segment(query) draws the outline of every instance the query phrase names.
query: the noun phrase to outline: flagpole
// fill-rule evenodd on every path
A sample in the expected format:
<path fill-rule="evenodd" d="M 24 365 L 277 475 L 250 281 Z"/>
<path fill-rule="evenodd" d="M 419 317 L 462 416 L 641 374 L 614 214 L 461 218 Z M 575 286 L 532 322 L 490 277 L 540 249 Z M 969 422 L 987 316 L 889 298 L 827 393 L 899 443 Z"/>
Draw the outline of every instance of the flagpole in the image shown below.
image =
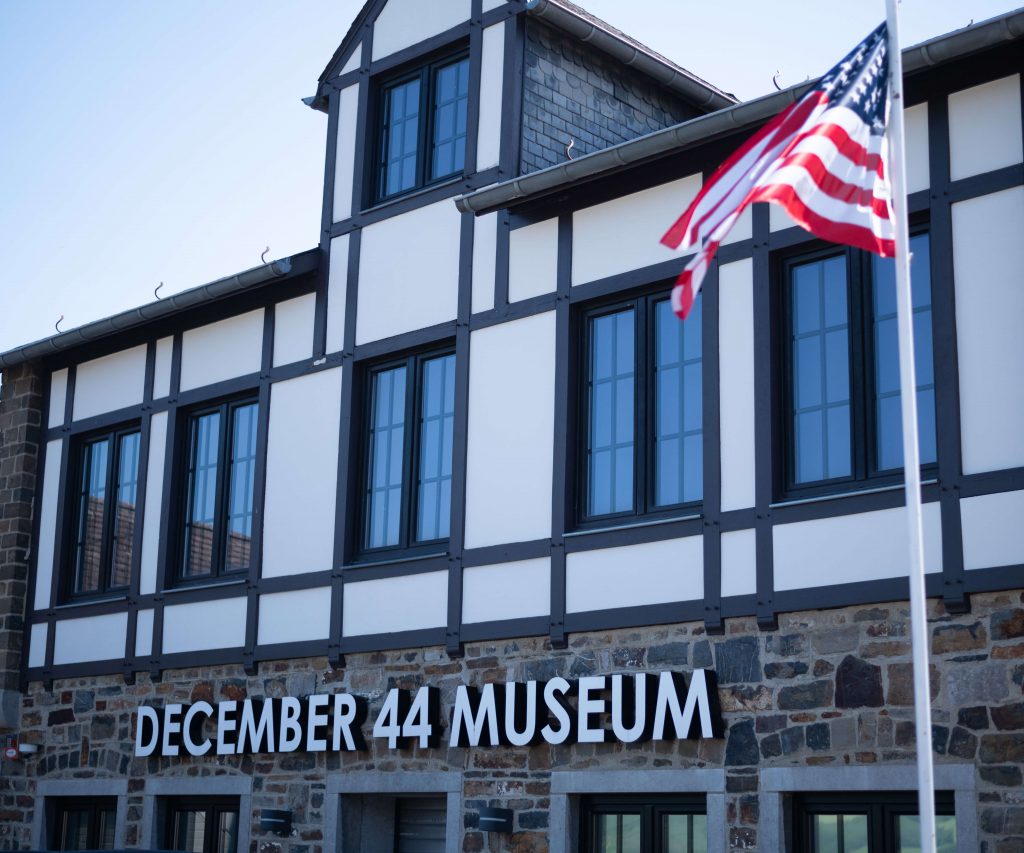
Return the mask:
<path fill-rule="evenodd" d="M 888 123 L 890 179 L 894 212 L 896 285 L 904 464 L 910 564 L 909 569 L 914 696 L 916 736 L 921 853 L 932 853 L 936 851 L 927 614 L 923 552 L 923 525 L 913 329 L 913 315 L 910 274 L 909 233 L 906 184 L 903 79 L 899 37 L 898 0 L 886 0 L 888 37 L 888 53 L 891 105 Z"/>

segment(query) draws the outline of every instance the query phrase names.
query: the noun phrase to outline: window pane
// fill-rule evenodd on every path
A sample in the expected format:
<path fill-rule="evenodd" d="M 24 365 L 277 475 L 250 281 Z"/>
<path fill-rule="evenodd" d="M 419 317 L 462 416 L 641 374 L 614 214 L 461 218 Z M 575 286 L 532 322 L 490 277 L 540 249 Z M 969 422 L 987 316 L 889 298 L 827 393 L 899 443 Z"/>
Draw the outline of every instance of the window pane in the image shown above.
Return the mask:
<path fill-rule="evenodd" d="M 121 436 L 119 440 L 117 468 L 117 502 L 113 528 L 111 575 L 109 581 L 110 588 L 118 588 L 127 586 L 130 580 L 139 474 L 139 450 L 141 437 L 139 432 Z"/>
<path fill-rule="evenodd" d="M 116 812 L 112 809 L 100 811 L 98 815 L 100 823 L 98 833 L 99 849 L 104 850 L 114 850 L 116 819 Z"/>
<path fill-rule="evenodd" d="M 794 478 L 798 484 L 847 476 L 852 472 L 848 302 L 845 254 L 797 266 L 792 270 L 791 311 L 793 320 L 791 337 L 793 406 Z"/>
<path fill-rule="evenodd" d="M 896 305 L 895 265 L 893 260 L 874 257 L 873 262 L 873 321 L 874 325 L 876 458 L 879 471 L 903 466 L 902 425 L 900 402 L 898 339 Z M 927 233 L 910 238 L 910 248 L 912 253 L 911 278 L 919 418 L 918 432 L 921 462 L 926 465 L 936 461 L 934 389 L 929 239 Z"/>
<path fill-rule="evenodd" d="M 655 305 L 655 401 L 655 506 L 663 506 L 700 500 L 702 496 L 702 397 L 701 300 L 697 300 L 687 321 L 682 323 L 672 311 L 670 300 L 663 300 Z"/>
<path fill-rule="evenodd" d="M 239 818 L 238 813 L 234 811 L 220 811 L 217 815 L 218 820 L 214 853 L 236 853 L 237 847 L 238 824 Z"/>
<path fill-rule="evenodd" d="M 663 816 L 661 853 L 707 853 L 707 838 L 706 815 L 669 814 Z"/>
<path fill-rule="evenodd" d="M 920 819 L 918 815 L 898 815 L 899 853 L 920 853 Z M 956 821 L 954 815 L 936 815 L 935 819 L 936 827 L 936 847 L 937 853 L 956 853 L 957 848 L 956 837 Z"/>
<path fill-rule="evenodd" d="M 589 394 L 589 419 L 587 461 L 589 489 L 587 512 L 591 516 L 627 511 L 633 508 L 633 482 L 635 391 L 634 310 L 627 310 L 595 318 L 591 322 L 591 340 Z"/>
<path fill-rule="evenodd" d="M 258 404 L 253 403 L 234 408 L 231 443 L 227 528 L 224 546 L 224 572 L 244 570 L 250 565 L 253 516 L 253 495 L 256 458 L 256 441 Z"/>
<path fill-rule="evenodd" d="M 399 544 L 405 428 L 406 367 L 402 366 L 376 372 L 371 379 L 371 416 L 369 472 L 365 505 L 368 509 L 367 516 L 366 547 L 375 548 Z"/>
<path fill-rule="evenodd" d="M 814 815 L 812 819 L 812 853 L 841 853 L 839 845 L 839 822 L 842 816 L 836 815 Z"/>
<path fill-rule="evenodd" d="M 422 399 L 420 423 L 419 469 L 416 538 L 419 542 L 447 538 L 450 526 L 450 485 L 452 473 L 451 462 L 453 445 L 454 409 L 455 355 L 448 355 L 424 361 L 422 369 Z"/>
<path fill-rule="evenodd" d="M 185 546 L 182 575 L 187 578 L 212 574 L 213 567 L 214 527 L 216 508 L 216 497 L 221 416 L 219 411 L 193 417 L 190 422 L 189 461 L 186 523 L 185 528 Z"/>
<path fill-rule="evenodd" d="M 598 853 L 641 853 L 641 817 L 637 814 L 599 814 L 594 816 L 594 850 Z"/>
<path fill-rule="evenodd" d="M 77 522 L 75 592 L 95 592 L 101 588 L 103 534 L 105 522 L 108 461 L 110 450 L 110 439 L 103 439 L 88 444 L 83 448 Z"/>
<path fill-rule="evenodd" d="M 189 851 L 189 853 L 204 853 L 204 847 L 207 813 L 202 810 L 179 810 L 174 813 L 173 824 L 172 849 L 176 851 Z"/>
<path fill-rule="evenodd" d="M 465 164 L 465 139 L 467 130 L 467 114 L 469 79 L 469 59 L 464 59 L 435 71 L 433 117 L 433 149 L 431 165 L 431 178 L 435 179 L 462 171 Z"/>
<path fill-rule="evenodd" d="M 443 795 L 436 797 L 413 797 L 401 798 L 396 802 L 398 833 L 396 849 L 397 853 L 444 853 L 446 842 L 447 800 Z"/>
<path fill-rule="evenodd" d="M 90 814 L 89 810 L 67 809 L 62 811 L 60 818 L 61 822 L 60 836 L 58 840 L 58 849 L 64 851 L 82 851 L 90 849 L 89 838 L 89 820 Z"/>
<path fill-rule="evenodd" d="M 868 853 L 868 816 L 863 814 L 847 814 L 842 816 L 843 848 L 842 853 Z"/>
<path fill-rule="evenodd" d="M 383 113 L 385 118 L 382 137 L 382 162 L 379 195 L 383 197 L 412 188 L 416 185 L 416 169 L 420 114 L 420 80 L 418 78 L 394 86 L 385 91 Z"/>

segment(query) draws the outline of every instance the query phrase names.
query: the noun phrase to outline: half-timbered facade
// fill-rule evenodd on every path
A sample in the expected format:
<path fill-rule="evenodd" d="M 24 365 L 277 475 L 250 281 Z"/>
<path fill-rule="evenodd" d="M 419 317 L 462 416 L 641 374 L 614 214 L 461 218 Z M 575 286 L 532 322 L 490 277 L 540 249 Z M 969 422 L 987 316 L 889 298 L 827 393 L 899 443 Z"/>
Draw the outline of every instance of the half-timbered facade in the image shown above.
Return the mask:
<path fill-rule="evenodd" d="M 2 728 L 17 739 L 19 756 L 3 762 L 0 849 L 164 848 L 226 851 L 900 850 L 914 824 L 914 744 L 892 269 L 886 262 L 813 239 L 776 210 L 757 204 L 723 245 L 691 318 L 681 325 L 668 310 L 667 293 L 682 264 L 657 241 L 726 154 L 801 93 L 801 86 L 743 103 L 564 0 L 442 0 L 369 0 L 306 101 L 327 115 L 323 225 L 314 249 L 0 355 L 0 541 Z M 1024 193 L 1021 11 L 906 49 L 908 159 L 940 837 L 948 850 L 1024 850 L 1024 432 Z M 265 707 L 279 742 L 239 737 Z M 309 732 L 285 749 L 288 708 Z M 511 825 L 492 820 L 491 808 L 511 809 Z"/>

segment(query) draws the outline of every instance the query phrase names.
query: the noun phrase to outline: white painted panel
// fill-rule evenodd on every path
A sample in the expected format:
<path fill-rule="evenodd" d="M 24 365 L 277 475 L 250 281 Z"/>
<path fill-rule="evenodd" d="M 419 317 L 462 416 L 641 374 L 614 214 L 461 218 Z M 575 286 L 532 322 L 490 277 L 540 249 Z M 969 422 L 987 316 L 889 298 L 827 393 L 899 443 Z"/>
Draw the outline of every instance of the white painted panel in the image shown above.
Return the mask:
<path fill-rule="evenodd" d="M 555 292 L 557 285 L 558 234 L 558 220 L 554 218 L 510 231 L 509 256 L 509 301 L 514 302 L 546 293 Z"/>
<path fill-rule="evenodd" d="M 355 44 L 349 58 L 339 72 L 339 76 L 349 73 L 358 69 L 361 65 L 362 51 L 362 42 Z"/>
<path fill-rule="evenodd" d="M 497 226 L 497 213 L 490 213 L 475 219 L 472 282 L 472 312 L 476 313 L 492 309 L 494 305 Z"/>
<path fill-rule="evenodd" d="M 908 193 L 928 189 L 930 183 L 929 176 L 930 160 L 929 156 L 928 107 L 926 102 L 904 110 L 905 130 L 906 160 L 907 172 L 906 177 Z"/>
<path fill-rule="evenodd" d="M 166 452 L 167 412 L 153 414 L 151 421 L 146 497 L 143 515 L 143 534 L 140 558 L 140 593 L 149 594 L 156 591 L 157 568 L 160 550 L 160 529 L 162 502 L 164 465 Z"/>
<path fill-rule="evenodd" d="M 64 421 L 69 370 L 65 368 L 51 373 L 50 396 L 48 410 L 48 427 L 52 428 L 62 425 Z"/>
<path fill-rule="evenodd" d="M 906 576 L 908 571 L 907 527 L 904 507 L 885 510 L 774 526 L 773 544 L 775 589 L 785 590 Z M 925 572 L 941 572 L 941 524 L 939 504 L 935 502 L 923 506 Z"/>
<path fill-rule="evenodd" d="M 721 593 L 722 597 L 752 594 L 756 593 L 756 535 L 753 529 L 726 532 L 721 535 Z"/>
<path fill-rule="evenodd" d="M 429 14 L 424 13 L 422 0 L 389 0 L 376 19 L 373 31 L 372 57 L 375 61 L 448 30 L 469 19 L 471 10 L 471 0 L 431 0 Z"/>
<path fill-rule="evenodd" d="M 331 587 L 314 588 L 260 596 L 258 644 L 266 644 L 307 641 L 328 638 L 330 631 Z"/>
<path fill-rule="evenodd" d="M 125 655 L 127 628 L 127 613 L 116 613 L 75 619 L 57 620 L 55 630 L 54 663 L 58 665 L 90 661 L 99 661 L 123 659 Z"/>
<path fill-rule="evenodd" d="M 181 368 L 181 390 L 187 390 L 257 372 L 261 369 L 264 310 L 260 309 L 187 331 L 183 334 Z"/>
<path fill-rule="evenodd" d="M 135 652 L 136 655 L 142 657 L 150 655 L 152 651 L 153 632 L 154 620 L 154 611 L 151 609 L 138 610 L 137 621 Z"/>
<path fill-rule="evenodd" d="M 719 326 L 721 451 L 721 498 L 723 511 L 754 506 L 755 428 L 754 373 L 754 334 L 752 260 L 746 259 L 721 266 L 719 273 Z"/>
<path fill-rule="evenodd" d="M 343 235 L 332 239 L 330 249 L 329 272 L 327 303 L 327 323 L 326 342 L 327 352 L 332 353 L 342 351 L 344 343 L 349 253 L 349 235 Z"/>
<path fill-rule="evenodd" d="M 447 598 L 448 576 L 447 570 L 414 575 L 345 584 L 343 615 L 343 636 L 353 636 L 440 627 L 447 624 Z"/>
<path fill-rule="evenodd" d="M 702 535 L 678 539 L 569 554 L 566 559 L 566 590 L 567 612 L 580 612 L 699 599 L 703 597 L 703 552 Z"/>
<path fill-rule="evenodd" d="M 47 635 L 49 626 L 45 623 L 38 623 L 31 626 L 30 645 L 28 664 L 29 667 L 41 667 L 45 665 Z"/>
<path fill-rule="evenodd" d="M 484 29 L 482 37 L 482 53 L 478 135 L 477 150 L 477 170 L 481 171 L 499 164 L 500 152 L 502 117 L 501 113 L 504 63 L 505 26 L 515 27 L 514 18 L 506 22 L 490 26 Z"/>
<path fill-rule="evenodd" d="M 350 218 L 352 211 L 354 176 L 354 163 L 358 113 L 359 83 L 345 88 L 339 93 L 339 114 L 337 134 L 334 193 L 333 202 L 333 221 L 337 222 Z"/>
<path fill-rule="evenodd" d="M 954 180 L 1016 164 L 1022 161 L 1022 140 L 1020 75 L 1013 75 L 950 94 L 949 98 L 950 168 L 951 176 Z"/>
<path fill-rule="evenodd" d="M 470 623 L 549 615 L 550 611 L 550 558 L 540 558 L 501 564 L 468 568 L 463 571 L 463 622 Z"/>
<path fill-rule="evenodd" d="M 485 12 L 498 8 L 505 5 L 506 0 L 483 0 L 482 11 Z"/>
<path fill-rule="evenodd" d="M 963 536 L 964 561 L 966 570 L 1024 564 L 1024 490 L 965 498 L 960 501 Z"/>
<path fill-rule="evenodd" d="M 142 403 L 144 390 L 147 345 L 141 345 L 136 347 L 77 365 L 75 386 L 73 414 L 75 421 Z"/>
<path fill-rule="evenodd" d="M 460 236 L 460 213 L 449 199 L 366 226 L 362 233 L 357 321 L 357 343 L 373 341 L 455 319 L 457 310 Z"/>
<path fill-rule="evenodd" d="M 776 203 L 768 203 L 770 231 L 776 231 L 783 230 L 797 225 L 782 206 Z"/>
<path fill-rule="evenodd" d="M 1024 466 L 1024 384 L 1021 380 L 1021 367 L 1024 363 L 1024 334 L 1020 331 L 1024 313 L 1024 190 L 1020 187 L 953 204 L 954 268 L 963 470 L 965 474 Z"/>
<path fill-rule="evenodd" d="M 572 284 L 579 284 L 673 259 L 674 253 L 659 242 L 661 237 L 678 218 L 700 189 L 701 175 L 693 175 L 672 182 L 578 211 L 573 214 L 573 239 Z"/>
<path fill-rule="evenodd" d="M 468 460 L 466 514 L 466 547 L 473 547 L 550 537 L 554 417 L 555 313 L 547 312 L 538 315 L 472 332 L 468 424 Z"/>
<path fill-rule="evenodd" d="M 236 648 L 244 646 L 247 603 L 245 595 L 233 598 L 184 604 L 166 607 L 164 613 L 163 651 L 168 654 L 209 649 Z"/>
<path fill-rule="evenodd" d="M 315 294 L 312 293 L 277 303 L 275 307 L 273 364 L 278 366 L 312 358 L 315 303 Z"/>
<path fill-rule="evenodd" d="M 737 242 L 752 238 L 752 206 L 748 206 L 741 214 L 727 236 L 722 241 L 723 245 Z"/>
<path fill-rule="evenodd" d="M 156 348 L 154 370 L 154 383 L 153 394 L 154 400 L 169 396 L 170 390 L 171 369 L 173 348 L 173 337 L 160 338 L 156 343 Z"/>
<path fill-rule="evenodd" d="M 49 609 L 53 566 L 54 550 L 56 531 L 56 518 L 59 495 L 60 471 L 62 452 L 62 441 L 58 439 L 47 443 L 45 457 L 37 558 L 37 569 L 34 604 L 36 610 Z"/>
<path fill-rule="evenodd" d="M 336 368 L 274 384 L 271 392 L 262 575 L 268 577 L 332 569 L 337 472 L 338 438 L 342 368 Z"/>

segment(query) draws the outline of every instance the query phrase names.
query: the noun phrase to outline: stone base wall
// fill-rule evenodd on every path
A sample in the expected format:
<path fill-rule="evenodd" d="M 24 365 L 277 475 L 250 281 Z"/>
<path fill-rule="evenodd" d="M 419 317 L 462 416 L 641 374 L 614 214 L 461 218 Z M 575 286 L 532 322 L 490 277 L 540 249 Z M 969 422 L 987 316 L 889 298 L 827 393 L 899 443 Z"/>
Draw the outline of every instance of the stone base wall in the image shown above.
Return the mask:
<path fill-rule="evenodd" d="M 332 670 L 323 658 L 263 664 L 257 676 L 246 676 L 239 665 L 168 671 L 160 683 L 141 676 L 133 686 L 114 676 L 57 681 L 51 691 L 34 682 L 22 702 L 22 740 L 40 745 L 39 754 L 5 764 L 0 779 L 0 850 L 28 849 L 38 780 L 107 777 L 128 779 L 126 845 L 140 846 L 147 781 L 155 777 L 252 776 L 252 838 L 253 853 L 319 853 L 337 849 L 334 838 L 325 838 L 325 815 L 335 805 L 327 795 L 327 775 L 341 771 L 351 779 L 362 771 L 456 771 L 462 775 L 464 824 L 461 851 L 547 851 L 553 770 L 629 769 L 655 774 L 662 768 L 716 768 L 725 770 L 728 843 L 732 849 L 775 849 L 762 824 L 762 769 L 779 767 L 908 766 L 915 762 L 908 604 L 897 603 L 782 615 L 777 631 L 760 632 L 752 619 L 727 620 L 724 636 L 708 636 L 700 623 L 573 635 L 566 650 L 554 650 L 541 638 L 470 644 L 461 659 L 450 659 L 438 648 L 349 655 L 344 669 Z M 685 670 L 712 666 L 717 672 L 726 733 L 723 740 L 491 749 L 449 749 L 446 734 L 439 749 L 391 752 L 368 735 L 369 753 L 134 759 L 135 711 L 139 705 L 345 691 L 370 696 L 372 722 L 388 689 L 433 684 L 441 687 L 444 707 L 450 709 L 457 685 L 665 669 Z M 952 616 L 930 602 L 935 762 L 973 765 L 976 771 L 978 828 L 981 850 L 992 853 L 1024 850 L 1024 591 L 973 595 L 969 614 Z M 515 811 L 515 832 L 510 836 L 480 832 L 477 821 L 480 806 L 499 805 Z M 261 808 L 287 808 L 294 813 L 292 838 L 259 834 Z"/>

